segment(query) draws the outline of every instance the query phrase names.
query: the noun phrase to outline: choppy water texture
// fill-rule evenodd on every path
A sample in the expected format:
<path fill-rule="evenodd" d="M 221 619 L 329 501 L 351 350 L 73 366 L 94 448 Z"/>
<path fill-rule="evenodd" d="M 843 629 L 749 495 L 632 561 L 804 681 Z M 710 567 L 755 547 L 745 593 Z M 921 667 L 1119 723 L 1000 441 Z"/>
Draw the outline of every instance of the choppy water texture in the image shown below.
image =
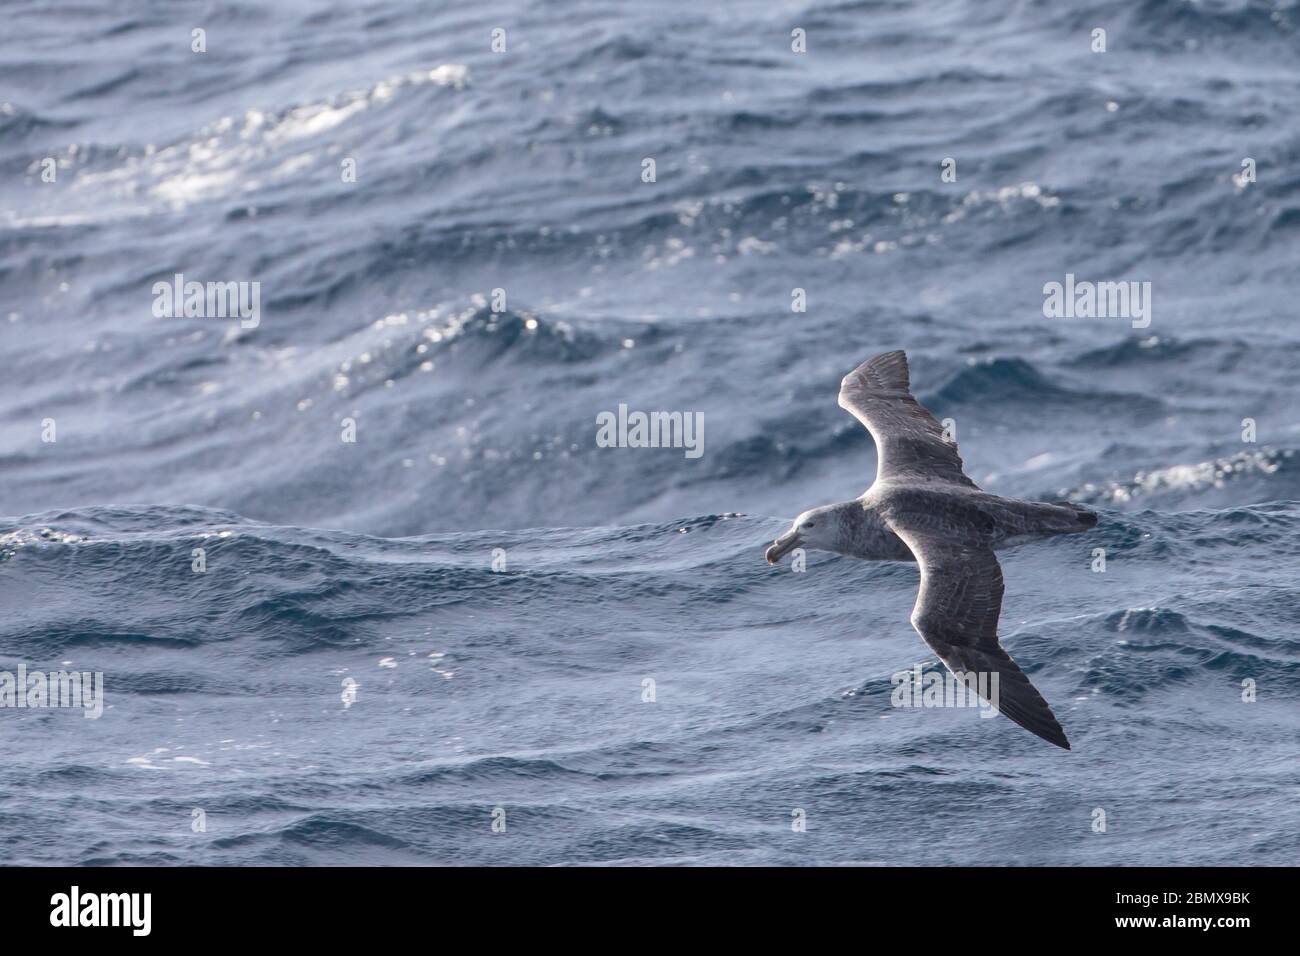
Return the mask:
<path fill-rule="evenodd" d="M 0 667 L 104 671 L 108 707 L 99 721 L 65 711 L 0 711 L 0 830 L 9 863 L 574 863 L 1295 863 L 1300 847 L 1300 487 L 1296 270 L 1300 222 L 1300 11 L 1290 2 L 571 4 L 121 3 L 9 3 L 0 54 L 0 578 Z M 908 625 L 917 571 L 812 555 L 805 575 L 763 565 L 762 548 L 797 510 L 861 493 L 875 472 L 870 436 L 834 404 L 839 377 L 870 354 L 907 347 L 918 396 L 955 423 L 971 477 L 998 494 L 1085 501 L 1103 514 L 1098 530 L 1005 552 L 1004 641 L 1054 707 L 1076 748 L 1069 754 L 975 711 L 892 709 L 890 675 L 933 658 Z M 1150 280 L 1154 321 L 1043 318 L 1043 284 L 1065 278 Z M 706 451 L 596 448 L 595 416 L 618 406 L 703 412 Z M 180 272 L 197 281 L 260 281 L 261 322 L 154 317 L 152 284 Z M 807 54 L 790 52 L 792 29 L 807 30 Z M 1107 29 L 1107 53 L 1089 51 L 1094 27 Z M 192 28 L 206 29 L 207 53 L 191 53 Z M 1234 180 L 1250 156 L 1259 181 Z"/>

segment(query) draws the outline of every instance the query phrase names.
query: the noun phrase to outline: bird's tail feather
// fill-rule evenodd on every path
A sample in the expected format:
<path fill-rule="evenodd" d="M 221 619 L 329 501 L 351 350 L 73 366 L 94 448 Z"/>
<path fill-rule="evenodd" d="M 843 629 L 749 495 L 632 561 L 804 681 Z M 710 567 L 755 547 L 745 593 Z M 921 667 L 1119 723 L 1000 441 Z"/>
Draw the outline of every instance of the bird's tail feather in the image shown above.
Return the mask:
<path fill-rule="evenodd" d="M 1098 522 L 1098 514 L 1076 503 L 1065 501 L 1054 502 L 1058 506 L 1069 510 L 1077 527 L 1064 529 L 1064 533 L 1071 533 L 1085 530 L 1095 527 Z"/>
<path fill-rule="evenodd" d="M 1031 519 L 1034 533 L 1046 535 L 1069 534 L 1084 532 L 1096 526 L 1098 522 L 1098 514 L 1073 502 L 1059 501 L 1052 503 L 1036 503 L 1032 504 Z"/>

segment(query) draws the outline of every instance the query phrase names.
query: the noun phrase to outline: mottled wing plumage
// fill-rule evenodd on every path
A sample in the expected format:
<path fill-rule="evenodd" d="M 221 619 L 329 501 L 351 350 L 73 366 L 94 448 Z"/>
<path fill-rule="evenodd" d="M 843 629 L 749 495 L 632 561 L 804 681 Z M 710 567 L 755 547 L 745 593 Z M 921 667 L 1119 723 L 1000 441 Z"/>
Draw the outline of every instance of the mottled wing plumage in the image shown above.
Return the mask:
<path fill-rule="evenodd" d="M 878 459 L 877 480 L 942 481 L 974 488 L 978 486 L 965 475 L 956 443 L 947 440 L 939 423 L 911 394 L 908 364 L 905 353 L 899 350 L 877 356 L 865 362 L 842 380 L 837 403 L 857 418 L 870 432 L 875 442 Z"/>
<path fill-rule="evenodd" d="M 911 619 L 914 628 L 950 670 L 956 673 L 998 674 L 997 709 L 1015 723 L 1057 746 L 1070 749 L 1068 740 L 1046 701 L 998 642 L 997 629 L 1004 588 L 1002 572 L 993 551 L 979 540 L 940 536 L 932 531 L 910 530 L 891 521 L 891 526 L 914 554 L 922 571 L 920 589 Z"/>

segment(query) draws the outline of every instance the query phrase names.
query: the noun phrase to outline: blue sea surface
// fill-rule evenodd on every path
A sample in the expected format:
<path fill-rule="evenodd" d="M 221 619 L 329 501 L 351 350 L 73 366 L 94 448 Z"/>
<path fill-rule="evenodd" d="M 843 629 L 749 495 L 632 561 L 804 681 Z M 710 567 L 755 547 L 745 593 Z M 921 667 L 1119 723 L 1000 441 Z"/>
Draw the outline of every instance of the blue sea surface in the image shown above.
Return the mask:
<path fill-rule="evenodd" d="M 102 672 L 105 710 L 0 708 L 0 835 L 9 864 L 185 865 L 508 864 L 1296 864 L 1300 855 L 1300 10 L 1292 0 L 617 3 L 16 1 L 5 5 L 0 51 L 0 670 Z M 991 493 L 1094 507 L 1099 527 L 999 553 L 1007 582 L 1000 634 L 1069 733 L 1070 753 L 974 709 L 892 707 L 892 675 L 936 660 L 910 626 L 917 567 L 810 554 L 805 574 L 764 564 L 763 549 L 804 508 L 860 495 L 876 474 L 871 436 L 835 403 L 840 378 L 868 356 L 905 347 L 917 397 L 955 424 L 969 475 Z M 598 447 L 596 419 L 620 407 L 703 415 L 703 450 Z M 1044 316 L 1044 285 L 1066 280 L 1151 282 L 1151 320 Z M 178 275 L 200 282 L 258 282 L 258 319 L 158 316 L 154 286 Z"/>

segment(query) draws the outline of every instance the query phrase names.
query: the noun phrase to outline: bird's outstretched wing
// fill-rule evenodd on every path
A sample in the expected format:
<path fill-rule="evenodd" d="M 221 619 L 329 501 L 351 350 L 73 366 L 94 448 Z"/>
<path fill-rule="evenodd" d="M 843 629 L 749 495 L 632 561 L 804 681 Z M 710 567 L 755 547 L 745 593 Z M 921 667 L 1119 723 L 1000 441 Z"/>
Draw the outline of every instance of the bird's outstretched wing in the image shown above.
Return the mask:
<path fill-rule="evenodd" d="M 918 598 L 911 617 L 911 624 L 951 671 L 960 677 L 970 673 L 990 675 L 983 686 L 992 688 L 992 674 L 998 674 L 998 699 L 990 701 L 1000 712 L 1025 729 L 1067 751 L 1071 746 L 1048 704 L 996 639 L 1004 588 L 1002 572 L 993 552 L 985 543 L 952 538 L 925 530 L 904 528 L 891 521 L 891 526 L 917 558 L 921 574 Z"/>
<path fill-rule="evenodd" d="M 870 432 L 875 442 L 878 460 L 877 480 L 940 481 L 976 488 L 975 483 L 963 472 L 963 464 L 955 442 L 947 440 L 939 423 L 910 393 L 909 369 L 905 352 L 898 350 L 877 356 L 863 363 L 842 380 L 837 403 L 857 418 Z"/>

